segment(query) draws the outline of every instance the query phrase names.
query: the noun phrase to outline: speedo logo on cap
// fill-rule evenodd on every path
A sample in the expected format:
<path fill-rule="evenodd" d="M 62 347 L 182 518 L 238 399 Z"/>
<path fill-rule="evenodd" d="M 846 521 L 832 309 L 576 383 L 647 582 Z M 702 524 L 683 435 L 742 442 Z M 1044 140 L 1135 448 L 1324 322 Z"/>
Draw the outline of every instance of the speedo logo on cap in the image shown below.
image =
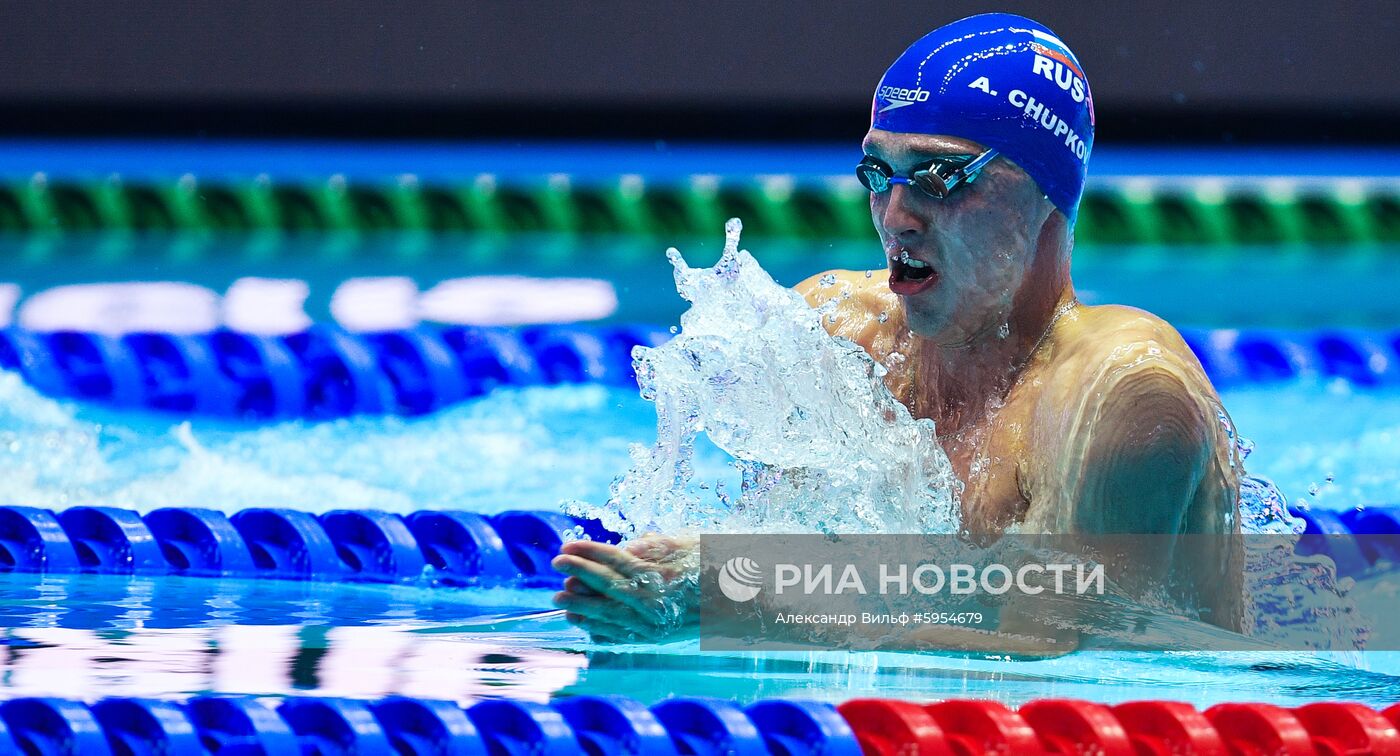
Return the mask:
<path fill-rule="evenodd" d="M 931 95 L 930 91 L 920 87 L 911 89 L 888 86 L 881 86 L 877 92 L 877 97 L 890 102 L 877 112 L 883 112 L 927 101 Z"/>

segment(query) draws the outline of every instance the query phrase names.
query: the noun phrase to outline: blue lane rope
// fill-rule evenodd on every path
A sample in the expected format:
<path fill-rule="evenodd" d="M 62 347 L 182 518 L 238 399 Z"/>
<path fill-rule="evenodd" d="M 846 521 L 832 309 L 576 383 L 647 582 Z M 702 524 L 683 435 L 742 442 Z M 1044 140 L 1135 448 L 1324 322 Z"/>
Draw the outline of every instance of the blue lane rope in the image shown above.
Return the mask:
<path fill-rule="evenodd" d="M 118 337 L 68 331 L 41 333 L 12 328 L 0 331 L 0 368 L 19 371 L 30 384 L 47 395 L 166 412 L 248 418 L 333 418 L 359 413 L 422 414 L 489 392 L 493 387 L 592 382 L 621 386 L 635 385 L 631 354 L 633 346 L 656 346 L 670 337 L 664 329 L 642 326 L 539 326 L 520 329 L 422 326 L 408 330 L 358 334 L 321 324 L 303 332 L 284 336 L 260 336 L 224 330 L 198 335 L 139 333 Z M 1400 387 L 1400 332 L 1330 331 L 1187 330 L 1182 333 L 1214 382 L 1222 388 L 1306 378 L 1344 380 L 1362 388 Z"/>
<path fill-rule="evenodd" d="M 290 509 L 252 508 L 229 515 L 211 509 L 176 507 L 157 509 L 143 516 L 117 507 L 74 507 L 56 515 L 48 510 L 21 506 L 0 506 L 0 572 L 85 573 L 251 577 L 317 581 L 410 582 L 447 586 L 503 585 L 530 588 L 557 588 L 563 579 L 549 565 L 568 533 L 613 543 L 620 539 L 596 522 L 549 511 L 508 511 L 490 515 L 450 511 L 421 511 L 405 517 L 376 510 L 336 510 L 318 516 Z"/>
<path fill-rule="evenodd" d="M 761 700 L 748 706 L 713 698 L 670 698 L 649 707 L 625 696 L 581 696 L 544 703 L 491 699 L 463 707 L 454 702 L 398 696 L 365 700 L 313 696 L 275 699 L 213 694 L 177 701 L 116 697 L 92 703 L 56 698 L 23 698 L 0 703 L 0 754 L 164 755 L 247 754 L 294 756 L 305 754 L 516 756 L 898 756 L 908 754 L 1017 753 L 1326 753 L 1391 754 L 1399 747 L 1400 704 L 1379 711 L 1363 704 L 1326 700 L 1290 708 L 1256 703 L 1221 703 L 1203 711 L 1179 702 L 1132 701 L 1112 706 L 1081 700 L 1044 697 L 1012 709 L 994 700 L 952 699 L 923 704 L 888 698 L 854 699 L 839 705 L 807 700 Z"/>
<path fill-rule="evenodd" d="M 604 529 L 599 522 L 548 511 L 513 510 L 490 515 L 458 511 L 421 511 L 405 516 L 374 510 L 337 510 L 317 516 L 303 511 L 273 508 L 249 508 L 229 516 L 211 509 L 176 507 L 158 509 L 141 516 L 131 510 L 98 506 L 78 506 L 58 513 L 26 506 L 0 506 L 0 572 L 83 573 L 252 577 L 310 581 L 410 582 L 449 587 L 504 585 L 526 588 L 557 588 L 563 579 L 549 565 L 565 539 L 579 534 L 596 541 L 617 543 L 619 536 Z M 1299 553 L 1323 553 L 1333 558 L 1340 575 L 1357 575 L 1380 563 L 1400 563 L 1400 511 L 1400 507 L 1365 507 L 1344 512 L 1291 508 L 1289 513 L 1305 522 Z"/>
<path fill-rule="evenodd" d="M 135 333 L 120 337 L 71 331 L 41 333 L 12 328 L 0 331 L 0 368 L 19 371 L 27 382 L 46 395 L 168 412 L 252 418 L 333 418 L 359 413 L 418 415 L 485 393 L 498 386 L 579 383 L 635 385 L 631 352 L 636 345 L 655 346 L 670 336 L 664 329 L 639 326 L 554 326 L 517 329 L 425 326 L 401 331 L 358 334 L 319 324 L 304 332 L 281 336 L 260 336 L 225 330 L 195 335 Z"/>
<path fill-rule="evenodd" d="M 125 697 L 105 699 L 92 704 L 57 698 L 23 698 L 0 703 L 0 756 L 27 753 L 109 756 L 113 754 L 159 754 L 258 753 L 270 756 L 296 756 L 309 753 L 374 755 L 429 754 L 524 756 L 734 754 L 738 756 L 859 756 L 862 752 L 855 731 L 834 705 L 819 701 L 766 700 L 745 708 L 726 700 L 691 698 L 671 699 L 650 707 L 623 696 L 582 696 L 547 704 L 507 700 L 485 700 L 464 708 L 452 702 L 396 696 L 370 701 L 322 697 L 287 698 L 275 703 L 247 696 L 204 695 L 181 702 Z"/>

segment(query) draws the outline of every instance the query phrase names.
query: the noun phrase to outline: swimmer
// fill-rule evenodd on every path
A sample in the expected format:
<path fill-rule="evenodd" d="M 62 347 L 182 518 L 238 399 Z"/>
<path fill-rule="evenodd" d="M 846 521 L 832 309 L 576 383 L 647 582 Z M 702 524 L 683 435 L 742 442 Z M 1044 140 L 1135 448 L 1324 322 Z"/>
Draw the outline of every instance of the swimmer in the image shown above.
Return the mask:
<path fill-rule="evenodd" d="M 887 368 L 886 385 L 918 417 L 934 419 L 940 441 L 965 488 L 961 498 L 963 529 L 992 539 L 1002 533 L 1213 535 L 1209 559 L 1165 556 L 1147 568 L 1153 577 L 1191 585 L 1202 619 L 1238 632 L 1243 622 L 1239 574 L 1239 463 L 1218 397 L 1195 356 L 1172 326 L 1147 312 L 1124 306 L 1085 306 L 1078 301 L 1070 275 L 1073 229 L 1095 130 L 1091 91 L 1076 57 L 1047 27 L 1009 14 L 985 14 L 948 24 L 915 42 L 886 72 L 876 91 L 857 175 L 869 192 L 872 221 L 884 248 L 884 272 L 827 271 L 796 287 L 814 307 L 836 298 L 839 317 L 823 319 L 831 333 L 855 341 Z M 649 536 L 620 547 L 585 541 L 566 543 L 553 565 L 569 577 L 555 601 L 570 620 L 600 640 L 657 640 L 688 626 L 691 606 L 663 592 L 692 565 L 693 538 Z M 944 647 L 1036 652 L 992 643 L 951 641 Z M 633 580 L 651 573 L 662 580 Z"/>

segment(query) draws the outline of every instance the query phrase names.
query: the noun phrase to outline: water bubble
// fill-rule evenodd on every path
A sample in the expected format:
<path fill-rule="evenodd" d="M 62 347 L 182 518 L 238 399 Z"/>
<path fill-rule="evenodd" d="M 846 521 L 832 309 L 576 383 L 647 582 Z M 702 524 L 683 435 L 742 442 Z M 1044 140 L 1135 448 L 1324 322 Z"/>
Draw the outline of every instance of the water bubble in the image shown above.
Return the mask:
<path fill-rule="evenodd" d="M 584 528 L 580 524 L 570 528 L 566 528 L 559 533 L 562 542 L 566 543 L 586 539 Z"/>
<path fill-rule="evenodd" d="M 889 315 L 886 311 L 881 311 L 877 316 L 877 321 L 881 323 L 886 323 L 889 319 Z"/>
<path fill-rule="evenodd" d="M 874 271 L 872 270 L 866 270 L 864 274 L 867 279 L 869 279 L 873 277 Z"/>
<path fill-rule="evenodd" d="M 998 327 L 997 334 L 998 338 L 1005 339 L 1009 337 L 1010 331 L 1009 323 L 1004 322 Z"/>

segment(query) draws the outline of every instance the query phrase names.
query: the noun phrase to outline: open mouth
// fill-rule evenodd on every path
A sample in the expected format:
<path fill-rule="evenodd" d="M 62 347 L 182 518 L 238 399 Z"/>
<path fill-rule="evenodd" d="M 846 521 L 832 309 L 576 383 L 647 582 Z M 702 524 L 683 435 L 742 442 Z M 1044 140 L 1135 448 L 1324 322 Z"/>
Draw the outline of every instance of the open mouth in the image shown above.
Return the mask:
<path fill-rule="evenodd" d="M 891 256 L 889 262 L 891 271 L 889 281 L 890 289 L 898 295 L 908 296 L 920 293 L 936 285 L 939 278 L 938 273 L 930 263 L 910 256 L 907 250 L 900 250 L 898 254 Z"/>

